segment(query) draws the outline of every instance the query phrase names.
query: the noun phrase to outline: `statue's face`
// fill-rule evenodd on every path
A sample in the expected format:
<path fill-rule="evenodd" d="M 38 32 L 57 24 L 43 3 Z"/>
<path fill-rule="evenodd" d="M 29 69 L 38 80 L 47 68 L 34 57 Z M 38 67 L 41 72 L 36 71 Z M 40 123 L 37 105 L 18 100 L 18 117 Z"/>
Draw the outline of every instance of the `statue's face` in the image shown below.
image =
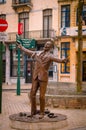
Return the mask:
<path fill-rule="evenodd" d="M 51 49 L 52 47 L 52 42 L 48 41 L 48 43 L 47 41 L 44 47 L 44 51 L 45 49 L 46 51 Z"/>

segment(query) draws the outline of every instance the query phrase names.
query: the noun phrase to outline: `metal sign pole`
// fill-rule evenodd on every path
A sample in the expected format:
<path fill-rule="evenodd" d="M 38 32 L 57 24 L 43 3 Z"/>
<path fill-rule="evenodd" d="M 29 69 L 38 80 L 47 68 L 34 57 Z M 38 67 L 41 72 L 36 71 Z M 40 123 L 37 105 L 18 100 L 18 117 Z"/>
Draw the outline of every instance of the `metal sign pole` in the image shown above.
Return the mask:
<path fill-rule="evenodd" d="M 17 79 L 17 95 L 20 95 L 20 49 L 18 47 L 18 65 L 17 76 L 18 74 Z M 19 22 L 21 21 L 19 19 L 18 28 L 18 33 L 20 36 L 23 32 L 22 28 L 23 30 L 23 24 Z M 17 40 L 17 35 L 16 37 L 16 42 Z"/>
<path fill-rule="evenodd" d="M 2 33 L 8 28 L 8 24 L 6 20 L 2 19 L 0 19 L 0 114 L 2 110 L 2 66 L 3 68 L 2 63 L 2 50 L 3 46 L 2 41 L 5 41 L 7 37 L 8 36 L 4 34 L 6 33 Z"/>
<path fill-rule="evenodd" d="M 18 74 L 17 79 L 17 95 L 20 95 L 20 49 L 18 47 L 18 65 L 17 76 Z M 18 32 L 19 36 L 21 31 L 20 30 L 20 24 L 18 24 Z M 16 42 L 17 40 L 17 35 L 16 37 Z M 21 32 L 21 34 L 22 34 L 22 33 Z"/>
<path fill-rule="evenodd" d="M 19 35 L 16 35 L 16 42 L 20 43 L 21 44 L 26 48 L 30 48 L 29 49 L 35 48 L 35 40 L 33 38 L 32 40 L 26 39 L 21 39 Z M 20 49 L 18 47 L 18 68 L 17 73 L 18 71 L 17 75 L 18 73 L 17 82 L 17 95 L 20 95 Z"/>
<path fill-rule="evenodd" d="M 18 66 L 17 75 L 18 73 L 17 82 L 17 95 L 20 95 L 20 49 L 18 47 Z"/>
<path fill-rule="evenodd" d="M 0 41 L 0 114 L 2 111 L 2 43 Z"/>

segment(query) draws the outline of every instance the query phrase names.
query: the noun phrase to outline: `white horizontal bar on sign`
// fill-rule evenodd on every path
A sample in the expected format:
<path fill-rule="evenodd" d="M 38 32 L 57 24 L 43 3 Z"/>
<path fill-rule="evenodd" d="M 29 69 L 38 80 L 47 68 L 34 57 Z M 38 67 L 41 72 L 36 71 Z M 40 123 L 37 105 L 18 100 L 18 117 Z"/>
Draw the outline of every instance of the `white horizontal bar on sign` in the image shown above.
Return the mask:
<path fill-rule="evenodd" d="M 5 27 L 3 26 L 8 26 L 8 24 L 0 24 L 1 28 L 2 26 Z"/>

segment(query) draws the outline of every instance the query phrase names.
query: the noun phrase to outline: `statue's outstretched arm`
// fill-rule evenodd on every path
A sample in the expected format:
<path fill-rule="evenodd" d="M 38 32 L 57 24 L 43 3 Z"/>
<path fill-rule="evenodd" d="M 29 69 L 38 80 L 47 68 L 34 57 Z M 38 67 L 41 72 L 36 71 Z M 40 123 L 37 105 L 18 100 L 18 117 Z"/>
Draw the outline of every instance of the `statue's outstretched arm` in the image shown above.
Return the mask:
<path fill-rule="evenodd" d="M 54 62 L 61 63 L 65 63 L 69 61 L 69 57 L 63 59 L 59 59 L 55 57 L 51 56 L 51 60 Z"/>
<path fill-rule="evenodd" d="M 27 49 L 20 44 L 18 43 L 16 43 L 18 48 L 22 51 L 24 51 L 26 54 L 31 56 L 35 54 L 35 52 L 28 49 Z"/>

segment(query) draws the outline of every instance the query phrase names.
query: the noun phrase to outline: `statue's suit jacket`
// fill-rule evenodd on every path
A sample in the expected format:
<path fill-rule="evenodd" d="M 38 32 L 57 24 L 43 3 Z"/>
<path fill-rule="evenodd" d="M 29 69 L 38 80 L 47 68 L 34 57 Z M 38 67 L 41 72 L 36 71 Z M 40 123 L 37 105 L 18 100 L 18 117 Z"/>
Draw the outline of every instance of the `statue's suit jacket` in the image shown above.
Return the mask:
<path fill-rule="evenodd" d="M 22 50 L 28 55 L 35 59 L 35 63 L 34 67 L 33 78 L 34 79 L 38 78 L 40 81 L 48 81 L 48 70 L 51 63 L 51 62 L 55 61 L 54 62 L 60 63 L 64 63 L 64 59 L 57 59 L 59 58 L 52 56 L 54 55 L 49 52 L 51 51 L 43 51 L 39 54 L 38 54 L 33 51 L 27 49 L 22 46 L 19 48 Z"/>
<path fill-rule="evenodd" d="M 51 58 L 51 54 L 49 52 L 45 53 L 42 53 L 42 52 L 37 56 L 34 58 L 36 59 L 35 63 L 34 68 L 35 66 L 33 74 L 33 79 L 36 79 L 37 78 L 41 81 L 48 81 L 48 70 L 50 65 L 52 61 Z"/>

